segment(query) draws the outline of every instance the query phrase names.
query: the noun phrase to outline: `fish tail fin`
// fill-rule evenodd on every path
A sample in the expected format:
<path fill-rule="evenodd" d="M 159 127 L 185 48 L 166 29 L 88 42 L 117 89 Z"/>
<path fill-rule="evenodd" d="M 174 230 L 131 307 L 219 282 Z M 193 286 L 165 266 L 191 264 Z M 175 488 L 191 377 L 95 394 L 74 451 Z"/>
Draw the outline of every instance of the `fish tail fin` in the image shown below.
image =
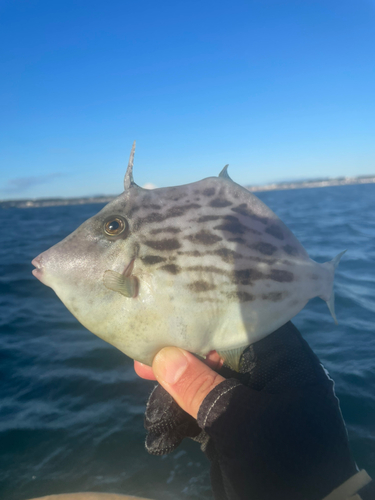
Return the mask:
<path fill-rule="evenodd" d="M 341 258 L 347 250 L 344 250 L 337 255 L 333 260 L 321 264 L 321 266 L 325 268 L 330 274 L 329 283 L 325 292 L 320 296 L 327 304 L 329 310 L 337 326 L 338 322 L 335 313 L 335 306 L 334 301 L 335 297 L 333 288 L 334 278 L 335 269 L 336 269 L 339 263 Z"/>

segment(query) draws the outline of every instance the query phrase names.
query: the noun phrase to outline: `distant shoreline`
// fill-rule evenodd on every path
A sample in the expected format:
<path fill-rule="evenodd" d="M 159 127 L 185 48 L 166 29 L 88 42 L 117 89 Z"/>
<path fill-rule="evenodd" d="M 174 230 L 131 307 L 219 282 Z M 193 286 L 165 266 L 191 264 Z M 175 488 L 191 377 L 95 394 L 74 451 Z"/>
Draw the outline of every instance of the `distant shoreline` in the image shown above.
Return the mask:
<path fill-rule="evenodd" d="M 295 189 L 318 188 L 347 185 L 368 184 L 375 183 L 375 176 L 360 176 L 358 177 L 342 177 L 331 179 L 318 179 L 303 181 L 285 182 L 268 184 L 257 186 L 244 186 L 251 192 L 256 192 Z M 108 203 L 114 199 L 119 195 L 112 195 L 110 196 L 98 196 L 86 197 L 64 198 L 47 198 L 33 199 L 11 200 L 0 200 L 0 208 L 6 209 L 9 208 L 29 208 L 40 207 L 59 206 L 76 205 L 102 203 Z"/>

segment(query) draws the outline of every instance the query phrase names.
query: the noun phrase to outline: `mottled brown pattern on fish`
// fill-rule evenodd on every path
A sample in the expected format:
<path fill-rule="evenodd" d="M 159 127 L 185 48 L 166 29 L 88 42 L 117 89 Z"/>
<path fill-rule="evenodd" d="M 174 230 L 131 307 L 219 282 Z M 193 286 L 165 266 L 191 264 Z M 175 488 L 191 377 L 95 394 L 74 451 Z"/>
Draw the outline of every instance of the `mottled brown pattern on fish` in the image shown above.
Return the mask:
<path fill-rule="evenodd" d="M 221 208 L 227 207 L 233 204 L 233 203 L 226 199 L 222 198 L 215 198 L 208 204 L 212 207 Z"/>
<path fill-rule="evenodd" d="M 202 230 L 199 232 L 185 237 L 185 239 L 187 239 L 194 243 L 205 245 L 212 245 L 224 239 L 206 230 Z"/>
<path fill-rule="evenodd" d="M 293 266 L 295 265 L 292 261 L 285 259 L 281 260 L 280 263 L 284 265 Z"/>
<path fill-rule="evenodd" d="M 163 207 L 161 205 L 155 204 L 148 204 L 150 205 L 143 204 L 141 208 L 146 210 L 150 209 L 155 210 L 159 210 Z"/>
<path fill-rule="evenodd" d="M 183 269 L 187 271 L 206 273 L 213 273 L 223 275 L 229 275 L 229 272 L 215 266 L 210 265 L 208 266 L 196 265 L 198 266 L 188 266 Z"/>
<path fill-rule="evenodd" d="M 190 204 L 179 206 L 174 206 L 167 210 L 165 218 L 167 219 L 171 217 L 179 217 L 183 215 L 188 211 L 193 209 L 197 209 L 201 207 L 201 205 L 194 203 L 190 203 Z"/>
<path fill-rule="evenodd" d="M 229 221 L 219 225 L 216 226 L 212 229 L 219 230 L 229 232 L 233 234 L 244 234 L 247 228 L 243 225 L 237 220 L 232 220 L 234 221 Z"/>
<path fill-rule="evenodd" d="M 147 255 L 140 258 L 145 265 L 152 265 L 157 264 L 163 262 L 165 262 L 167 259 L 163 257 L 155 255 Z"/>
<path fill-rule="evenodd" d="M 165 215 L 159 212 L 152 212 L 152 213 L 145 216 L 137 219 L 134 224 L 134 228 L 135 230 L 139 230 L 143 225 L 155 224 L 156 223 L 163 222 L 165 219 Z"/>
<path fill-rule="evenodd" d="M 277 302 L 283 300 L 288 294 L 285 292 L 271 292 L 267 294 L 262 294 L 261 298 L 264 300 L 268 300 L 272 302 Z"/>
<path fill-rule="evenodd" d="M 210 221 L 215 221 L 219 220 L 228 221 L 238 221 L 238 219 L 236 217 L 228 215 L 206 215 L 198 218 L 196 222 L 200 223 Z"/>
<path fill-rule="evenodd" d="M 138 230 L 145 225 L 153 224 L 162 222 L 170 218 L 174 218 L 179 217 L 184 215 L 187 211 L 200 208 L 200 204 L 192 203 L 191 204 L 179 206 L 175 206 L 168 209 L 166 213 L 157 212 L 153 212 L 143 217 L 138 218 L 135 223 L 134 226 L 135 229 Z"/>
<path fill-rule="evenodd" d="M 208 196 L 209 197 L 214 195 L 215 193 L 215 188 L 207 188 L 205 189 L 204 189 L 202 193 L 204 196 Z"/>
<path fill-rule="evenodd" d="M 180 242 L 175 238 L 170 238 L 172 239 L 154 240 L 149 240 L 144 242 L 145 245 L 149 246 L 149 247 L 157 250 L 164 251 L 176 250 L 180 248 L 181 246 Z"/>
<path fill-rule="evenodd" d="M 268 276 L 271 280 L 279 282 L 291 282 L 294 280 L 294 276 L 292 272 L 284 270 L 275 269 L 271 269 L 271 271 L 269 275 Z"/>
<path fill-rule="evenodd" d="M 258 270 L 253 268 L 248 268 L 250 269 L 235 270 L 232 274 L 232 283 L 237 284 L 248 285 L 252 285 L 255 280 L 263 279 L 265 276 L 263 273 Z"/>
<path fill-rule="evenodd" d="M 243 258 L 244 257 L 240 254 L 234 251 L 224 247 L 223 247 L 214 251 L 206 252 L 210 255 L 215 255 L 220 257 L 224 262 L 228 263 L 232 263 L 237 259 Z"/>
<path fill-rule="evenodd" d="M 284 239 L 284 235 L 281 229 L 278 225 L 274 224 L 272 224 L 266 228 L 265 232 L 280 240 L 282 240 Z"/>
<path fill-rule="evenodd" d="M 214 298 L 199 294 L 200 295 L 195 296 L 195 302 L 203 303 L 202 302 L 208 303 L 212 303 L 219 304 L 224 303 L 224 300 L 220 299 L 218 294 L 215 298 Z"/>
<path fill-rule="evenodd" d="M 275 264 L 278 260 L 276 259 L 272 259 L 259 257 L 253 256 L 246 256 L 246 259 L 261 263 L 268 264 L 266 265 L 271 265 Z"/>
<path fill-rule="evenodd" d="M 269 265 L 274 265 L 277 261 L 277 259 L 273 259 L 265 258 L 249 255 L 245 256 L 234 251 L 229 249 L 225 249 L 225 252 L 218 249 L 218 251 L 214 250 L 209 250 L 201 252 L 196 250 L 190 251 L 178 251 L 177 254 L 179 255 L 183 255 L 200 258 L 204 256 L 212 255 L 216 255 L 220 257 L 224 262 L 227 262 L 227 252 L 233 252 L 232 255 L 239 259 L 250 260 L 255 262 L 262 263 Z"/>
<path fill-rule="evenodd" d="M 197 250 L 192 250 L 194 251 L 177 251 L 178 256 L 179 255 L 183 255 L 195 257 L 201 257 L 202 255 L 202 253 L 201 252 Z"/>
<path fill-rule="evenodd" d="M 265 255 L 271 255 L 277 251 L 277 247 L 269 243 L 265 242 L 259 242 L 255 244 L 250 247 L 253 248 L 261 253 Z"/>
<path fill-rule="evenodd" d="M 298 255 L 298 251 L 296 247 L 291 246 L 291 245 L 288 244 L 282 247 L 284 251 L 288 254 L 292 256 L 296 256 Z"/>
<path fill-rule="evenodd" d="M 182 229 L 175 227 L 161 227 L 163 228 L 154 229 L 150 231 L 150 235 L 151 234 L 168 233 L 176 234 L 182 231 L 180 230 Z"/>
<path fill-rule="evenodd" d="M 261 217 L 257 215 L 244 203 L 243 203 L 239 205 L 238 206 L 231 209 L 232 211 L 244 216 L 247 216 L 264 224 L 267 224 L 269 218 L 265 217 Z"/>
<path fill-rule="evenodd" d="M 132 215 L 136 212 L 142 208 L 142 206 L 140 205 L 136 205 L 134 206 L 127 211 L 127 215 L 130 219 Z"/>
<path fill-rule="evenodd" d="M 168 264 L 159 268 L 159 269 L 175 275 L 180 273 L 181 271 L 181 267 L 178 266 L 173 264 Z"/>
<path fill-rule="evenodd" d="M 237 299 L 240 303 L 254 301 L 256 297 L 253 295 L 247 292 L 243 291 L 234 291 L 226 294 L 228 298 L 232 298 Z"/>
<path fill-rule="evenodd" d="M 232 242 L 242 244 L 246 244 L 246 242 L 243 238 L 239 237 L 234 237 L 236 238 L 228 238 L 228 242 Z"/>
<path fill-rule="evenodd" d="M 187 286 L 191 291 L 199 293 L 216 289 L 216 286 L 203 280 L 199 280 L 194 282 L 187 285 Z"/>

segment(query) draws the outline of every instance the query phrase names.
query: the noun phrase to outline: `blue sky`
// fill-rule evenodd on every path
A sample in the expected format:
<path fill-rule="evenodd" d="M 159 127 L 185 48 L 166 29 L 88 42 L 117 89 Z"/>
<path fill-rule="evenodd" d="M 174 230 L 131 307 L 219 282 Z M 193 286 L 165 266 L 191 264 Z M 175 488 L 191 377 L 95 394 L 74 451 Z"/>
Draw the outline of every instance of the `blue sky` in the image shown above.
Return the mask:
<path fill-rule="evenodd" d="M 0 5 L 0 199 L 120 193 L 132 141 L 137 140 L 134 177 L 139 186 L 149 182 L 159 187 L 191 182 L 216 174 L 229 162 L 231 178 L 242 184 L 260 184 L 272 181 L 330 176 L 375 174 L 375 0 L 293 0 L 201 1 L 47 0 L 1 0 Z"/>

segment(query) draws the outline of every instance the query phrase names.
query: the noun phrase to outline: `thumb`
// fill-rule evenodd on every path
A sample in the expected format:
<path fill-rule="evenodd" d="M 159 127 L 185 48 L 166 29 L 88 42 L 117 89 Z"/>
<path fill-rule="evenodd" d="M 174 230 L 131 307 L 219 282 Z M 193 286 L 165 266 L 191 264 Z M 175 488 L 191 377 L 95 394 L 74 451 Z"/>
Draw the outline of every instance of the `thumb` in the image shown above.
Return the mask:
<path fill-rule="evenodd" d="M 211 390 L 225 379 L 210 368 L 205 364 L 190 353 L 181 349 L 174 347 L 165 347 L 154 358 L 152 367 L 155 376 L 157 380 L 179 405 L 185 411 L 196 419 L 198 411 L 203 400 Z"/>

